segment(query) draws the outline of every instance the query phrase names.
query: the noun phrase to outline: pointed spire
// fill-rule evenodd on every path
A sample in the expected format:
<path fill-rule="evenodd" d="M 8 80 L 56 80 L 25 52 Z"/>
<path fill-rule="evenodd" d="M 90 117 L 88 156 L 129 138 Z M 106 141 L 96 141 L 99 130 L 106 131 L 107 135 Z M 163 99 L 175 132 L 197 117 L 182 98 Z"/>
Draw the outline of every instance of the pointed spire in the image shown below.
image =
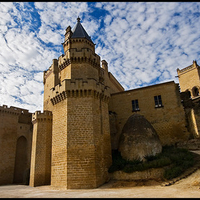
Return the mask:
<path fill-rule="evenodd" d="M 73 34 L 72 34 L 71 38 L 85 38 L 92 42 L 93 43 L 90 37 L 87 33 L 83 27 L 80 22 L 80 18 L 78 16 L 77 21 L 77 23 L 73 30 L 72 29 Z"/>

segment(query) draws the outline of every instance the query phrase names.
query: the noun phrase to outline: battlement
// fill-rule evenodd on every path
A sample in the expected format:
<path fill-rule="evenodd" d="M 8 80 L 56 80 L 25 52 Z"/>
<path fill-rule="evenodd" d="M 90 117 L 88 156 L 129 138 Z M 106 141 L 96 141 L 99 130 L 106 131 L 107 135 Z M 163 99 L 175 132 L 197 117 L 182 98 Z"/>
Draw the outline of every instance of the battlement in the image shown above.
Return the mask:
<path fill-rule="evenodd" d="M 89 63 L 95 67 L 99 67 L 100 62 L 100 58 L 97 54 L 93 53 L 91 49 L 87 48 L 81 48 L 81 50 L 79 50 L 76 48 L 72 48 L 65 52 L 65 55 L 61 55 L 58 60 L 59 69 L 61 70 L 63 69 L 72 63 L 72 62 L 74 63 L 78 62 L 77 63 L 81 62 L 82 63 L 86 62 Z"/>
<path fill-rule="evenodd" d="M 12 106 L 8 107 L 7 105 L 2 105 L 4 106 L 0 106 L 0 112 L 5 112 L 11 114 L 18 115 L 23 114 L 27 114 L 30 112 L 26 109 L 20 108 Z"/>
<path fill-rule="evenodd" d="M 64 49 L 68 49 L 70 45 L 71 46 L 72 44 L 76 44 L 80 43 L 79 46 L 80 44 L 88 47 L 94 49 L 94 45 L 93 42 L 88 40 L 89 39 L 83 38 L 73 38 L 69 37 L 64 39 L 67 39 L 62 44 L 64 48 Z"/>
<path fill-rule="evenodd" d="M 53 63 L 47 70 L 43 72 L 43 76 L 45 80 L 53 71 Z M 43 80 L 43 82 L 44 82 L 44 81 Z"/>
<path fill-rule="evenodd" d="M 59 57 L 57 61 L 57 59 L 53 59 L 58 62 L 58 67 L 60 71 L 67 67 L 68 66 L 72 63 L 88 63 L 94 67 L 96 68 L 100 68 L 100 57 L 91 50 L 92 49 L 87 48 L 83 48 L 80 50 L 79 50 L 76 48 L 72 48 L 67 51 L 66 52 L 64 56 L 64 54 Z M 44 73 L 43 76 L 44 80 L 43 81 L 45 84 L 45 79 L 46 79 L 53 73 L 55 73 L 54 64 L 52 64 L 47 70 L 42 73 Z"/>
<path fill-rule="evenodd" d="M 199 67 L 196 62 L 197 61 L 193 61 L 193 64 L 180 70 L 181 69 L 177 68 L 177 72 L 178 76 L 190 71 Z"/>
<path fill-rule="evenodd" d="M 53 104 L 53 105 L 63 100 L 68 97 L 76 97 L 74 98 L 83 97 L 87 97 L 92 96 L 95 98 L 100 98 L 103 100 L 108 101 L 108 100 L 110 97 L 110 92 L 109 87 L 104 85 L 104 84 L 98 82 L 94 79 L 89 79 L 85 80 L 81 79 L 64 79 L 61 85 L 58 85 L 51 89 L 52 91 L 50 97 L 51 101 Z"/>
<path fill-rule="evenodd" d="M 44 110 L 43 114 L 41 111 L 36 111 L 36 112 L 32 114 L 32 122 L 36 120 L 48 120 L 52 121 L 52 113 L 53 112 L 49 111 Z"/>

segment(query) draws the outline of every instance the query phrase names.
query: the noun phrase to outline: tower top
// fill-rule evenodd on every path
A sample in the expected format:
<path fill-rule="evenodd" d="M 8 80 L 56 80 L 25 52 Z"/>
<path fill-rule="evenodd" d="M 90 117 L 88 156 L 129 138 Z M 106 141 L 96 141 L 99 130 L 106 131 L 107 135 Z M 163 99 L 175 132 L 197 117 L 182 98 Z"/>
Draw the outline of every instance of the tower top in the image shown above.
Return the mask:
<path fill-rule="evenodd" d="M 77 21 L 77 23 L 73 30 L 72 29 L 72 34 L 71 38 L 85 38 L 89 40 L 89 41 L 93 43 L 90 37 L 87 33 L 83 27 L 80 22 L 80 18 L 78 16 Z"/>

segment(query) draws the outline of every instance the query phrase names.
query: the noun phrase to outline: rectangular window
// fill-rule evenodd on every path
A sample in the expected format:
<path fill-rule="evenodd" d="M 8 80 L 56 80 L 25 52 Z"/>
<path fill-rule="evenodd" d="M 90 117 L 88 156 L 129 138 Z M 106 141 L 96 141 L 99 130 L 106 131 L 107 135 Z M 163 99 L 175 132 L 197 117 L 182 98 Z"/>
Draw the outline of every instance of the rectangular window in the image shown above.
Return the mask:
<path fill-rule="evenodd" d="M 136 100 L 132 100 L 132 109 L 133 113 L 135 111 L 140 111 L 139 106 L 137 98 Z"/>
<path fill-rule="evenodd" d="M 162 102 L 161 95 L 157 95 L 159 96 L 154 96 L 155 105 L 156 109 L 158 107 L 163 107 Z"/>

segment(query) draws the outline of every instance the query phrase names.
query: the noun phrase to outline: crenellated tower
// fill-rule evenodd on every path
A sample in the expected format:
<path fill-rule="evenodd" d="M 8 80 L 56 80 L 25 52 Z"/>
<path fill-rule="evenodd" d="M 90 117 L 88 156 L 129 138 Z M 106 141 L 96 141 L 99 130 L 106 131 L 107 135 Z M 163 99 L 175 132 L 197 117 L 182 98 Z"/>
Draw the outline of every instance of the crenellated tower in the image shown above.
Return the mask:
<path fill-rule="evenodd" d="M 95 45 L 85 30 L 80 22 L 79 16 L 77 22 L 73 30 L 68 25 L 65 35 L 65 39 L 63 43 L 64 54 L 57 59 L 53 59 L 53 63 L 44 73 L 44 111 L 52 111 L 52 140 L 51 163 L 51 185 L 56 187 L 73 188 L 95 188 L 109 180 L 108 169 L 111 164 L 111 146 L 109 120 L 108 104 L 111 92 L 117 92 L 125 90 L 108 70 L 107 62 L 103 59 L 101 68 L 100 58 L 95 52 Z M 38 123 L 36 120 L 34 129 Z M 37 133 L 41 134 L 38 129 Z"/>
<path fill-rule="evenodd" d="M 192 99 L 197 98 L 199 98 L 200 84 L 200 67 L 195 60 L 194 60 L 192 65 L 191 65 L 180 70 L 178 67 L 177 72 L 179 80 L 179 83 L 181 91 L 182 92 L 188 91 Z"/>
<path fill-rule="evenodd" d="M 30 186 L 50 185 L 51 171 L 51 155 L 52 135 L 52 112 L 50 111 L 44 111 L 42 114 L 40 111 L 36 111 L 36 112 L 32 114 L 33 133 L 32 144 L 31 158 L 30 179 Z"/>
<path fill-rule="evenodd" d="M 177 69 L 178 78 L 179 80 L 179 84 L 181 91 L 182 102 L 183 102 L 185 112 L 188 124 L 188 129 L 196 139 L 200 137 L 199 132 L 200 134 L 200 114 L 199 110 L 200 94 L 200 67 L 194 59 L 192 65 L 186 67 L 182 69 Z"/>
<path fill-rule="evenodd" d="M 57 84 L 62 85 L 62 82 L 66 79 L 74 80 L 77 79 L 87 80 L 88 79 L 94 79 L 99 82 L 101 78 L 101 72 L 102 68 L 100 66 L 100 58 L 95 52 L 95 45 L 92 41 L 83 27 L 80 22 L 80 18 L 77 18 L 77 24 L 72 31 L 70 26 L 67 27 L 65 35 L 65 41 L 62 43 L 64 51 L 64 54 L 59 57 L 58 60 L 54 58 L 52 65 L 48 70 L 44 72 L 44 110 L 52 110 L 52 107 L 50 103 L 49 93 Z"/>

